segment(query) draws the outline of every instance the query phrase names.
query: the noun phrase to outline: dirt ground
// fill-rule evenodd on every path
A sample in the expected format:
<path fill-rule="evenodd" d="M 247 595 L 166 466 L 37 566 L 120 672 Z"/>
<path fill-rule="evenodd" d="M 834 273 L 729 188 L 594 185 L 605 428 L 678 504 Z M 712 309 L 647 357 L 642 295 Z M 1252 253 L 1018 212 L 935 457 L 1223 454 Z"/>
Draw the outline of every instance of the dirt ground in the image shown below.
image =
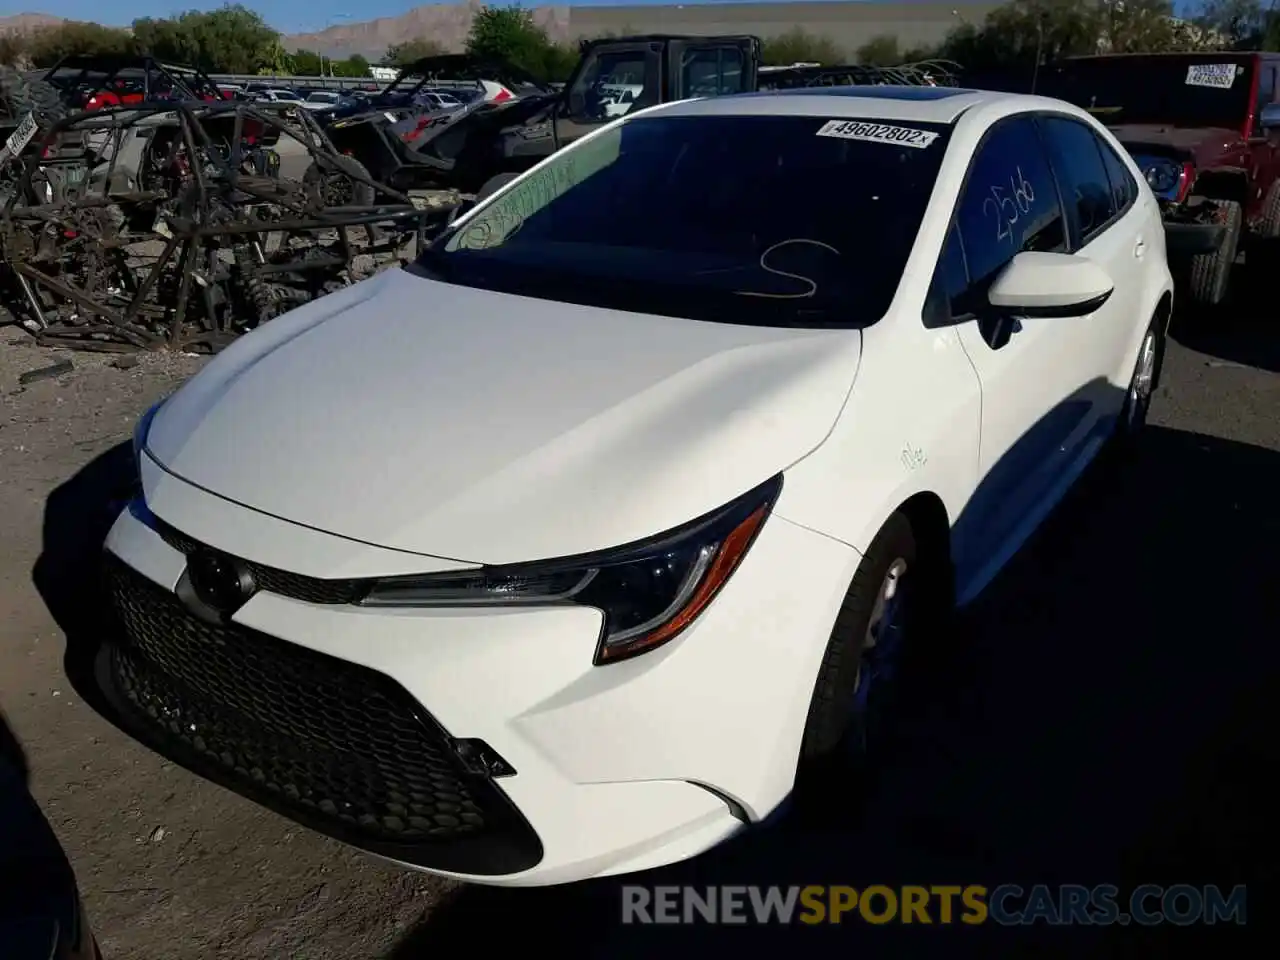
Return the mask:
<path fill-rule="evenodd" d="M 999 580 L 915 703 L 904 705 L 899 759 L 869 793 L 841 793 L 831 820 L 798 832 L 759 830 L 679 868 L 641 877 L 648 883 L 952 883 L 983 882 L 1250 883 L 1250 912 L 1265 920 L 1262 886 L 1280 864 L 1268 779 L 1277 763 L 1280 595 L 1280 510 L 1280 354 L 1273 309 L 1252 306 L 1251 322 L 1235 329 L 1202 322 L 1171 348 L 1151 424 L 1125 472 L 1079 495 Z M 387 866 L 318 836 L 159 759 L 104 721 L 69 683 L 63 630 L 50 609 L 78 599 L 73 578 L 57 604 L 36 563 L 60 540 L 93 530 L 73 507 L 103 453 L 129 440 L 137 415 L 199 368 L 200 359 L 150 354 L 121 369 L 111 357 L 53 352 L 31 346 L 12 328 L 0 331 L 0 710 L 29 763 L 31 788 L 71 859 L 107 960 L 426 958 L 452 952 L 553 947 L 562 956 L 706 956 L 712 946 L 758 956 L 768 930 L 678 931 L 680 950 L 655 930 L 621 926 L 616 881 L 550 891 L 505 891 L 453 885 Z M 1061 928 L 1047 931 L 1056 949 L 1016 953 L 955 927 L 922 941 L 918 931 L 843 926 L 817 955 L 895 956 L 1063 956 Z M 19 374 L 69 357 L 73 371 L 19 388 Z M 1169 956 L 1188 936 L 1165 927 L 1170 939 L 1160 951 L 1122 949 L 1111 956 Z M 1260 954 L 1237 946 L 1198 954 L 1238 958 Z M 786 931 L 816 946 L 819 930 Z"/>
<path fill-rule="evenodd" d="M 0 709 L 27 757 L 33 793 L 73 861 L 93 926 L 108 960 L 180 960 L 184 958 L 352 958 L 381 956 L 403 930 L 449 893 L 449 884 L 392 868 L 307 831 L 172 766 L 128 739 L 80 699 L 65 677 L 63 636 L 33 584 L 32 569 L 41 551 L 46 500 L 53 490 L 100 454 L 129 439 L 139 414 L 201 367 L 201 358 L 156 354 L 137 357 L 135 365 L 120 370 L 114 357 L 33 348 L 20 332 L 0 328 L 0 595 Z M 19 374 L 67 359 L 75 365 L 70 373 L 19 388 Z"/>

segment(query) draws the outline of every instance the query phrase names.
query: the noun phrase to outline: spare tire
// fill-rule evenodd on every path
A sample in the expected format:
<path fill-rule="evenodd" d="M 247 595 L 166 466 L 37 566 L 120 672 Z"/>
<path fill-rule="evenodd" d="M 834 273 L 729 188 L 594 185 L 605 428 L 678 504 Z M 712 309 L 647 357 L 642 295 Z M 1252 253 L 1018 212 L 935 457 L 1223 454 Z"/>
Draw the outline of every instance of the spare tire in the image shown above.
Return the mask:
<path fill-rule="evenodd" d="M 28 113 L 34 113 L 40 130 L 44 132 L 66 117 L 68 111 L 56 88 L 45 80 L 29 80 L 18 70 L 9 66 L 0 66 L 0 98 L 7 116 L 14 120 L 20 120 Z"/>

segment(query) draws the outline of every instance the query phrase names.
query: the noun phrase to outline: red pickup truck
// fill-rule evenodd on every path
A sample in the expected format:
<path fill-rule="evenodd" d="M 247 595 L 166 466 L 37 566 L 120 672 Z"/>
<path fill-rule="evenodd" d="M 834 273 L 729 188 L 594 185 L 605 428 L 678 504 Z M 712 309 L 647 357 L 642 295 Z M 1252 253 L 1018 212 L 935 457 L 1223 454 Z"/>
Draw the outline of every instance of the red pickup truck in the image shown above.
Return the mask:
<path fill-rule="evenodd" d="M 1049 64 L 1042 70 L 1036 92 L 1063 99 L 1087 109 L 1108 126 L 1135 159 L 1163 208 L 1169 258 L 1194 301 L 1214 305 L 1226 299 L 1233 265 L 1239 253 L 1255 240 L 1280 238 L 1280 105 L 1277 101 L 1280 53 L 1199 52 L 1191 53 L 1112 55 L 1069 58 Z"/>

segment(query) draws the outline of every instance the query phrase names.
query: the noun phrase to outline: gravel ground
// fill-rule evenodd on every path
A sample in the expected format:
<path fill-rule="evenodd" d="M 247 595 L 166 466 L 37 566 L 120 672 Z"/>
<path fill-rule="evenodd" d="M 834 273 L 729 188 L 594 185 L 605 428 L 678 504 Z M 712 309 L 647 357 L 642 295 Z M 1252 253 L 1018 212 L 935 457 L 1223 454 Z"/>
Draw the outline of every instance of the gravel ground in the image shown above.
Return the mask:
<path fill-rule="evenodd" d="M 291 824 L 171 766 L 126 738 L 77 697 L 63 670 L 63 636 L 32 583 L 32 567 L 41 551 L 43 515 L 49 493 L 100 454 L 129 439 L 138 414 L 199 369 L 202 358 L 162 354 L 140 355 L 129 369 L 118 369 L 115 357 L 32 348 L 13 328 L 0 329 L 0 542 L 6 547 L 0 560 L 0 708 L 28 757 L 32 789 L 76 868 L 90 918 L 108 958 L 350 958 L 378 956 L 450 887 L 446 884 L 388 867 Z M 70 359 L 73 372 L 18 388 L 20 373 Z"/>
<path fill-rule="evenodd" d="M 1274 688 L 1280 673 L 1274 627 L 1279 620 L 1276 492 L 1280 482 L 1280 331 L 1262 319 L 1221 325 L 1184 324 L 1194 349 L 1173 344 L 1147 439 L 1118 478 L 1090 482 L 1000 581 L 966 627 L 966 642 L 905 712 L 901 761 L 836 814 L 787 829 L 759 832 L 676 870 L 651 874 L 647 882 L 937 883 L 1067 881 L 1255 883 L 1278 862 L 1273 831 L 1263 831 L 1258 770 L 1276 764 Z M 463 888 L 391 868 L 304 830 L 162 761 L 124 736 L 81 700 L 66 678 L 63 634 L 33 583 L 32 566 L 54 532 L 49 496 L 99 455 L 129 438 L 137 414 L 200 368 L 200 358 L 145 354 L 122 370 L 114 358 L 35 349 L 12 328 L 0 330 L 0 605 L 0 706 L 30 765 L 32 789 L 76 867 L 88 911 L 108 959 L 427 957 L 483 942 L 492 950 L 550 940 L 563 955 L 640 956 L 682 945 L 705 953 L 695 930 L 658 942 L 655 931 L 619 927 L 616 884 L 600 883 L 552 891 L 497 891 Z M 950 957 L 975 938 L 918 939 L 905 955 L 901 941 L 845 927 L 863 953 L 919 956 L 929 943 Z M 75 370 L 19 388 L 20 373 L 70 358 Z M 718 930 L 719 945 L 744 931 Z"/>

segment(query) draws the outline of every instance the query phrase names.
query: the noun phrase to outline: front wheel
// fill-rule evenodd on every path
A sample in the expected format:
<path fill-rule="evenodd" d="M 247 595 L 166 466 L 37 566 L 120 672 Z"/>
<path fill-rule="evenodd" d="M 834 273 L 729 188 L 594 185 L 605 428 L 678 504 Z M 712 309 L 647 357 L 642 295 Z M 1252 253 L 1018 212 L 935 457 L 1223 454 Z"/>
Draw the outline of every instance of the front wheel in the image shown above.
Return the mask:
<path fill-rule="evenodd" d="M 905 654 L 921 628 L 931 597 L 911 521 L 902 513 L 895 513 L 886 523 L 865 554 L 853 578 L 829 638 L 810 705 L 801 747 L 800 778 L 810 780 L 847 764 L 859 766 L 881 745 L 887 732 Z"/>

